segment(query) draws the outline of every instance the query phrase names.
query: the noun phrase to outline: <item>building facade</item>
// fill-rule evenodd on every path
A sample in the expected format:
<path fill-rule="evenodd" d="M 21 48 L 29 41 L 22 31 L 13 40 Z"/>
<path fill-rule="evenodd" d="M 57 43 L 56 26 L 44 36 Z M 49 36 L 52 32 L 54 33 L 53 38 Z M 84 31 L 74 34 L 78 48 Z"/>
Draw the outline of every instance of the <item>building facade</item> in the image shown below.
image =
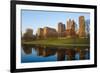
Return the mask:
<path fill-rule="evenodd" d="M 76 36 L 75 25 L 75 21 L 70 19 L 67 21 L 67 25 L 66 29 L 67 27 L 66 31 L 67 37 L 75 37 Z"/>
<path fill-rule="evenodd" d="M 79 37 L 85 37 L 86 36 L 85 25 L 85 20 L 84 16 L 80 16 L 79 19 L 79 29 L 78 33 Z"/>
<path fill-rule="evenodd" d="M 58 25 L 58 37 L 65 37 L 66 35 L 65 30 L 66 30 L 65 26 L 66 25 L 61 22 L 59 22 Z"/>

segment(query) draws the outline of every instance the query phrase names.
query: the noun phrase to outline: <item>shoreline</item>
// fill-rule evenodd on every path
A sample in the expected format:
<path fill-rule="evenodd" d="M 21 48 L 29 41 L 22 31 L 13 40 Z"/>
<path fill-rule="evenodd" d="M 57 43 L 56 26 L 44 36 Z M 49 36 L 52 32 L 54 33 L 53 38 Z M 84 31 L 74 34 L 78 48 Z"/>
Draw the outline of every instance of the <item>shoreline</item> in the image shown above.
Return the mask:
<path fill-rule="evenodd" d="M 75 46 L 74 47 L 80 46 L 78 47 L 84 47 L 82 46 L 86 47 L 89 47 L 91 45 L 89 44 L 60 44 L 52 43 L 48 44 L 44 43 L 46 44 L 43 43 L 39 44 L 41 43 L 36 44 L 38 43 L 25 42 L 21 44 L 24 45 L 34 45 L 47 46 L 66 46 L 64 47 L 73 46 L 71 47 Z"/>

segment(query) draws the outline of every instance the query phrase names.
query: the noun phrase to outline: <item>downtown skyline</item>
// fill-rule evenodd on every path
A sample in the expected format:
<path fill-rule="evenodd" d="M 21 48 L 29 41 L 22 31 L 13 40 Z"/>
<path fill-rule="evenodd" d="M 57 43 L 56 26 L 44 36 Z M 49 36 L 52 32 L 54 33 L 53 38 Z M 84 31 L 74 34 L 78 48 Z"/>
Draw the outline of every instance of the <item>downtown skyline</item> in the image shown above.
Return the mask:
<path fill-rule="evenodd" d="M 85 13 L 73 12 L 58 12 L 44 11 L 35 11 L 27 10 L 23 10 L 21 11 L 22 17 L 21 16 L 22 20 L 21 18 L 22 22 L 22 35 L 24 33 L 27 28 L 29 28 L 33 29 L 33 33 L 36 34 L 38 28 L 49 27 L 53 28 L 57 30 L 57 25 L 60 21 L 61 22 L 66 25 L 68 19 L 74 20 L 78 27 L 79 27 L 79 16 L 84 16 L 85 17 L 85 21 L 88 20 L 90 20 L 90 14 L 89 13 Z"/>

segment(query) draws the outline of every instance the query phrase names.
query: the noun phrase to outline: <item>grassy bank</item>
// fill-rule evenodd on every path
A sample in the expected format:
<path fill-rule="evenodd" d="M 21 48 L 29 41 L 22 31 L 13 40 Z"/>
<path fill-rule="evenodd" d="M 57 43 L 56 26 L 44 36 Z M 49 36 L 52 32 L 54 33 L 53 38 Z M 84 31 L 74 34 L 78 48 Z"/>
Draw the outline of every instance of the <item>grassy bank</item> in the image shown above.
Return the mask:
<path fill-rule="evenodd" d="M 90 43 L 89 39 L 83 38 L 78 38 L 74 39 L 72 38 L 60 39 L 57 38 L 53 39 L 48 39 L 40 40 L 36 40 L 28 42 L 22 41 L 22 44 L 29 44 L 33 45 L 31 44 L 36 45 L 37 44 L 42 45 L 46 45 L 59 46 L 89 46 L 89 41 Z"/>

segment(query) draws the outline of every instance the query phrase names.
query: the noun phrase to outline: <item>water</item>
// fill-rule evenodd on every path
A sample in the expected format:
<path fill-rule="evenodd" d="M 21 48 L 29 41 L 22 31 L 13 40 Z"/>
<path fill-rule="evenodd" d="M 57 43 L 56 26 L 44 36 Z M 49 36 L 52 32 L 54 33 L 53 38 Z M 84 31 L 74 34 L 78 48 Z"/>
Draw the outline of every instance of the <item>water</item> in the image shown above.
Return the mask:
<path fill-rule="evenodd" d="M 29 63 L 33 62 L 31 63 L 36 62 L 43 62 L 58 61 L 66 61 L 81 60 L 89 60 L 90 58 L 90 51 L 89 47 L 59 47 L 55 46 L 57 47 L 51 46 L 47 46 L 33 45 L 22 45 L 21 54 L 21 63 Z"/>

